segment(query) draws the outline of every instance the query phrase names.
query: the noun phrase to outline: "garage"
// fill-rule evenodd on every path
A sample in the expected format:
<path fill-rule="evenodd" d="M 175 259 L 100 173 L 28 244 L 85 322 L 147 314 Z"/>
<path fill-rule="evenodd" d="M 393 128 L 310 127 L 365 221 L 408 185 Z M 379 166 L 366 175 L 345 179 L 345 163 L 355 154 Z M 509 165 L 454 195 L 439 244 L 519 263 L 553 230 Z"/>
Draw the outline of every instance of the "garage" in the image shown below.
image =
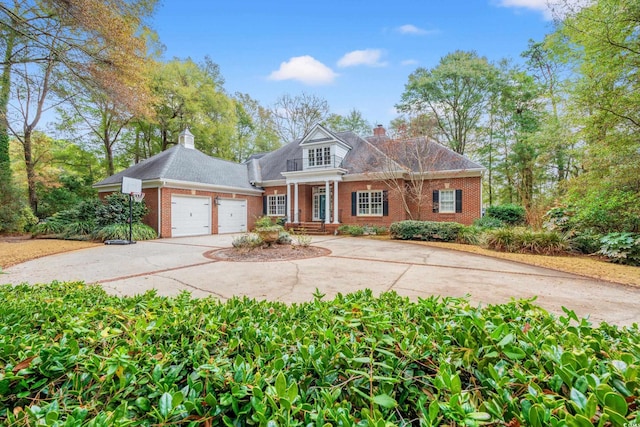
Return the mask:
<path fill-rule="evenodd" d="M 247 200 L 223 199 L 218 199 L 218 234 L 245 232 L 247 231 Z"/>
<path fill-rule="evenodd" d="M 172 195 L 171 202 L 171 215 L 172 237 L 206 235 L 211 234 L 211 199 L 208 197 L 196 197 L 190 196 Z"/>

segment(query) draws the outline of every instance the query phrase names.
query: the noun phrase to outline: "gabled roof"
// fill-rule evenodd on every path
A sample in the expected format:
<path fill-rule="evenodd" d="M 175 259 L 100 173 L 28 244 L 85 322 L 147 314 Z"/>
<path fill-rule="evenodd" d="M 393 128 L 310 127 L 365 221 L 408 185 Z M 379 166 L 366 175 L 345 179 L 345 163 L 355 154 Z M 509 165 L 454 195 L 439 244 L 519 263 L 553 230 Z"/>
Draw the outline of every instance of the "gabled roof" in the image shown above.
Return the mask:
<path fill-rule="evenodd" d="M 387 137 L 369 137 L 364 139 L 352 132 L 339 132 L 330 134 L 351 148 L 345 157 L 341 167 L 346 170 L 348 174 L 355 174 L 376 173 L 376 165 L 384 165 L 402 171 L 423 172 L 484 170 L 482 166 L 442 145 L 424 138 L 415 138 L 403 140 L 393 140 Z M 282 173 L 287 171 L 287 160 L 299 159 L 303 157 L 304 144 L 300 143 L 304 140 L 298 139 L 274 151 L 251 161 L 252 180 L 258 183 L 268 181 L 284 179 Z M 418 164 L 417 158 L 413 155 L 411 148 L 420 150 L 426 160 L 422 165 Z"/>
<path fill-rule="evenodd" d="M 250 183 L 247 165 L 211 157 L 195 149 L 189 149 L 181 145 L 177 145 L 166 150 L 103 180 L 93 186 L 97 187 L 108 186 L 121 183 L 123 176 L 139 179 L 143 181 L 156 180 L 171 180 L 238 188 L 239 189 L 256 189 Z"/>
<path fill-rule="evenodd" d="M 335 133 L 320 124 L 316 124 L 302 137 L 299 144 L 302 146 L 305 145 L 309 145 L 321 143 L 334 142 L 343 145 L 347 149 L 352 148 Z"/>

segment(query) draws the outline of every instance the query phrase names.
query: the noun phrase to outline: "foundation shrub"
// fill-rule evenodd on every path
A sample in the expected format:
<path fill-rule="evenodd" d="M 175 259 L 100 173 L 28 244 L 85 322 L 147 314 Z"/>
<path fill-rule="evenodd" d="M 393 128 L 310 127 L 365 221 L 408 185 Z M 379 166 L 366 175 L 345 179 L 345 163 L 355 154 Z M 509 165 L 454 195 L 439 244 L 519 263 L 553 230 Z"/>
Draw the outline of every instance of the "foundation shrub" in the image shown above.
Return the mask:
<path fill-rule="evenodd" d="M 389 231 L 392 239 L 407 240 L 437 241 L 454 242 L 458 240 L 458 235 L 464 227 L 461 223 L 450 222 L 418 221 L 412 220 L 407 220 L 391 224 Z"/>
<path fill-rule="evenodd" d="M 97 240 L 103 241 L 108 240 L 129 240 L 129 224 L 122 224 L 111 224 L 97 229 L 93 232 L 92 237 Z M 131 229 L 131 236 L 133 241 L 153 240 L 153 239 L 157 238 L 157 234 L 153 228 L 141 223 L 133 223 Z"/>
<path fill-rule="evenodd" d="M 501 220 L 497 218 L 491 217 L 486 215 L 478 219 L 474 220 L 473 226 L 483 229 L 492 229 L 504 227 L 505 223 Z"/>
<path fill-rule="evenodd" d="M 481 227 L 473 226 L 465 226 L 459 231 L 457 239 L 457 243 L 472 245 L 478 245 L 482 244 L 485 229 Z"/>

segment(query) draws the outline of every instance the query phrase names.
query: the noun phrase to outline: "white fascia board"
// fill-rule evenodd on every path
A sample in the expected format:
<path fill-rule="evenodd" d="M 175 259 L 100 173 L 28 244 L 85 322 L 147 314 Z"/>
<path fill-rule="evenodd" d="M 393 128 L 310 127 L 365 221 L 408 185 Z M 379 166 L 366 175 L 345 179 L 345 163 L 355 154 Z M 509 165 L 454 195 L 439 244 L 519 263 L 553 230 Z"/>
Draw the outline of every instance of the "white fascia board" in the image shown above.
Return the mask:
<path fill-rule="evenodd" d="M 258 185 L 261 187 L 268 187 L 281 186 L 285 186 L 286 184 L 286 180 L 282 179 L 278 180 L 274 180 L 260 181 L 256 182 L 256 185 Z"/>
<path fill-rule="evenodd" d="M 192 189 L 215 192 L 240 194 L 247 195 L 262 195 L 263 190 L 256 189 L 254 190 L 250 189 L 233 187 L 190 182 L 189 181 L 169 180 L 164 180 L 156 179 L 156 180 L 143 181 L 142 189 L 149 188 L 164 188 L 166 187 L 191 190 Z M 116 192 L 120 190 L 121 184 L 118 183 L 101 186 L 93 186 L 100 192 Z"/>
<path fill-rule="evenodd" d="M 391 178 L 394 179 L 404 178 L 404 171 L 397 171 L 392 173 L 370 172 L 366 173 L 350 174 L 344 176 L 343 180 L 347 182 L 362 181 L 379 181 Z"/>
<path fill-rule="evenodd" d="M 328 179 L 341 181 L 343 177 L 347 172 L 347 170 L 340 168 L 331 168 L 333 169 L 312 170 L 285 172 L 280 173 L 285 177 L 287 183 L 306 183 L 319 181 L 323 181 Z"/>
<path fill-rule="evenodd" d="M 485 169 L 484 168 L 478 169 L 452 170 L 432 171 L 423 173 L 419 173 L 415 172 L 408 174 L 408 177 L 416 176 L 417 177 L 423 176 L 426 179 L 433 179 L 456 178 L 477 177 L 481 177 Z"/>
<path fill-rule="evenodd" d="M 263 190 L 255 189 L 256 190 L 250 189 L 226 186 L 208 184 L 189 182 L 190 181 L 168 180 L 162 180 L 162 187 L 166 187 L 182 189 L 195 189 L 205 191 L 240 194 L 247 195 L 262 195 Z"/>

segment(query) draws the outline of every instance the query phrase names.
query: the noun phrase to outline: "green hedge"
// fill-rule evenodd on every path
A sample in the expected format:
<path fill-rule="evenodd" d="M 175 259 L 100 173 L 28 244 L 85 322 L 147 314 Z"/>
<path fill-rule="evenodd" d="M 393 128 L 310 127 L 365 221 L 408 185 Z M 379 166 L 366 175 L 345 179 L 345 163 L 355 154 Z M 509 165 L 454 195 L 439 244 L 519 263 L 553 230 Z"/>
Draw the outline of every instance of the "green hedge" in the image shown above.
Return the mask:
<path fill-rule="evenodd" d="M 347 425 L 370 426 L 403 425 L 512 425 L 541 426 L 632 425 L 640 421 L 636 407 L 640 393 L 640 334 L 637 328 L 621 329 L 604 324 L 596 329 L 570 311 L 557 320 L 527 300 L 480 308 L 462 299 L 425 298 L 414 302 L 390 292 L 374 298 L 369 290 L 325 300 L 319 294 L 314 301 L 296 305 L 236 298 L 223 302 L 213 299 L 192 299 L 186 292 L 174 298 L 159 297 L 153 293 L 124 298 L 107 295 L 101 288 L 75 283 L 0 287 L 0 425 L 24 426 L 137 425 L 278 425 L 301 426 Z"/>
<path fill-rule="evenodd" d="M 526 212 L 523 206 L 512 204 L 491 206 L 487 208 L 485 216 L 497 219 L 508 225 L 519 225 L 524 224 L 526 217 Z"/>
<path fill-rule="evenodd" d="M 392 239 L 409 240 L 438 241 L 453 242 L 458 240 L 458 236 L 465 226 L 461 224 L 453 222 L 443 222 L 423 221 L 407 220 L 391 224 L 389 231 Z"/>

